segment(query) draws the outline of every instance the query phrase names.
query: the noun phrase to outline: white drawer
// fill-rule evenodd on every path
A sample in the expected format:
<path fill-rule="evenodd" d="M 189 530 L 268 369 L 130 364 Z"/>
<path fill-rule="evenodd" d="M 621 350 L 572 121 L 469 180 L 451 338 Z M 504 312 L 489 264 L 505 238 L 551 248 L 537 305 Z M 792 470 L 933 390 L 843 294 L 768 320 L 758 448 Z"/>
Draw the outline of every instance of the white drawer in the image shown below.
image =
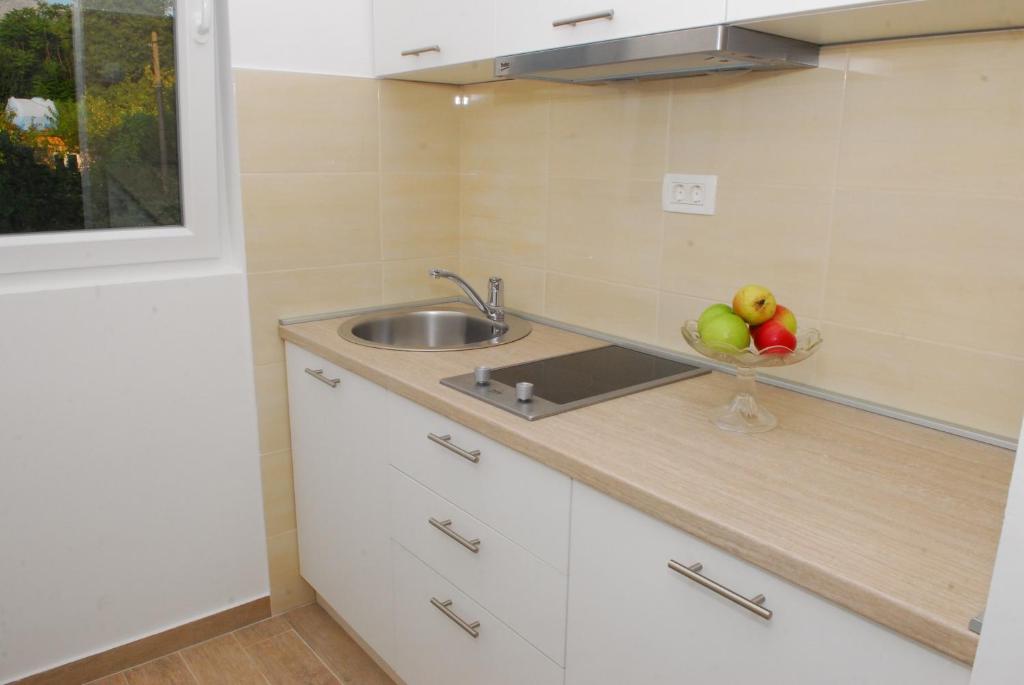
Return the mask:
<path fill-rule="evenodd" d="M 393 559 L 395 567 L 396 672 L 410 685 L 562 685 L 564 678 L 564 670 L 529 644 L 500 621 L 397 544 L 393 543 Z M 432 598 L 440 603 L 452 602 L 444 608 L 452 614 L 447 614 L 432 603 Z M 476 622 L 476 638 L 466 631 Z M 455 617 L 465 621 L 466 629 L 461 628 Z"/>
<path fill-rule="evenodd" d="M 500 619 L 553 660 L 564 666 L 567 577 L 548 563 L 395 469 L 391 469 L 392 537 L 441 575 Z M 447 520 L 447 534 L 439 528 Z"/>
<path fill-rule="evenodd" d="M 967 685 L 971 673 L 967 667 L 732 556 L 700 540 L 578 483 L 574 485 L 571 587 L 566 668 L 570 685 L 668 684 L 682 682 L 709 683 L 764 683 L 772 685 Z M 765 594 L 764 606 L 774 612 L 768 621 L 668 567 L 670 558 L 686 566 L 703 563 L 701 574 L 747 597 Z"/>
<path fill-rule="evenodd" d="M 563 572 L 567 572 L 571 481 L 568 477 L 487 438 L 455 422 L 396 395 L 390 395 L 388 424 L 389 456 L 391 464 L 491 527 L 515 541 Z M 466 453 L 480 451 L 475 463 L 457 453 L 456 448 Z M 451 436 L 448 446 L 431 441 L 430 436 Z"/>

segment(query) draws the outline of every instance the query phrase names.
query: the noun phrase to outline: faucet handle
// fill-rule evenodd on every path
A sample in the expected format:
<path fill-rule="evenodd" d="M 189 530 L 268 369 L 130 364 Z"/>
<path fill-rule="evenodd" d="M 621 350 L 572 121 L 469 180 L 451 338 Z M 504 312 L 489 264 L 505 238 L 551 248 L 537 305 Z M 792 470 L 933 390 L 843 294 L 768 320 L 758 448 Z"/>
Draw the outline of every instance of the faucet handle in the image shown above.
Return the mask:
<path fill-rule="evenodd" d="M 489 305 L 492 307 L 496 307 L 500 308 L 504 306 L 504 296 L 503 279 L 496 276 L 489 277 Z"/>

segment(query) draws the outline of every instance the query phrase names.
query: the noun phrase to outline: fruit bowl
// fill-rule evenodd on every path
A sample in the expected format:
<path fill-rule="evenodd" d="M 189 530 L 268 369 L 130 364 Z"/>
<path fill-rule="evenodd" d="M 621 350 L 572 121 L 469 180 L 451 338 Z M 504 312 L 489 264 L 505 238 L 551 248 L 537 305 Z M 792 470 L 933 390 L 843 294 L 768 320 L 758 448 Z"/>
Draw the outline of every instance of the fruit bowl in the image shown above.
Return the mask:
<path fill-rule="evenodd" d="M 712 420 L 720 429 L 743 433 L 755 433 L 770 430 L 777 425 L 777 418 L 756 402 L 756 372 L 757 368 L 788 366 L 802 361 L 815 353 L 823 341 L 820 332 L 815 329 L 800 330 L 796 335 L 797 344 L 794 350 L 783 347 L 770 347 L 760 350 L 755 349 L 752 345 L 746 348 L 739 348 L 723 343 L 708 344 L 703 341 L 698 332 L 698 322 L 691 320 L 684 323 L 681 332 L 688 344 L 704 356 L 736 367 L 737 392 L 728 404 L 715 411 Z"/>

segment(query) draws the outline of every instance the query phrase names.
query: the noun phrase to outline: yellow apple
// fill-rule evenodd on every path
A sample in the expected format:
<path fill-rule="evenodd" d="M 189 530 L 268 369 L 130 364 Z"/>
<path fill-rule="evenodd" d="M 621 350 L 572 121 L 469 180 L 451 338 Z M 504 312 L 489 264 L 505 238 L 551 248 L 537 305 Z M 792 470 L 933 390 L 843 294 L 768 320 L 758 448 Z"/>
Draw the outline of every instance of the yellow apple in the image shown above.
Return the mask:
<path fill-rule="evenodd" d="M 777 305 L 774 295 L 766 287 L 752 284 L 745 286 L 738 290 L 734 297 L 732 308 L 734 312 L 750 325 L 755 326 L 761 324 L 770 319 L 775 315 Z"/>

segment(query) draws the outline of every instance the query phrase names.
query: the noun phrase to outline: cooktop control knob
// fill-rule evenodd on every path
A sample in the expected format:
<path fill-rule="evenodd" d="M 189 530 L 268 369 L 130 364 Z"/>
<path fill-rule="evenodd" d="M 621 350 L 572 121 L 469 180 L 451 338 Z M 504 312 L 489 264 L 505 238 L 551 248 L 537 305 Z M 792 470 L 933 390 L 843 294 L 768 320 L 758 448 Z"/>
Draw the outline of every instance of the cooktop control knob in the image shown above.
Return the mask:
<path fill-rule="evenodd" d="M 518 382 L 515 387 L 516 393 L 516 397 L 519 402 L 528 402 L 533 399 L 534 385 L 528 382 Z"/>
<path fill-rule="evenodd" d="M 490 367 L 480 366 L 475 368 L 474 372 L 475 382 L 478 385 L 489 385 L 491 378 L 491 371 Z"/>

